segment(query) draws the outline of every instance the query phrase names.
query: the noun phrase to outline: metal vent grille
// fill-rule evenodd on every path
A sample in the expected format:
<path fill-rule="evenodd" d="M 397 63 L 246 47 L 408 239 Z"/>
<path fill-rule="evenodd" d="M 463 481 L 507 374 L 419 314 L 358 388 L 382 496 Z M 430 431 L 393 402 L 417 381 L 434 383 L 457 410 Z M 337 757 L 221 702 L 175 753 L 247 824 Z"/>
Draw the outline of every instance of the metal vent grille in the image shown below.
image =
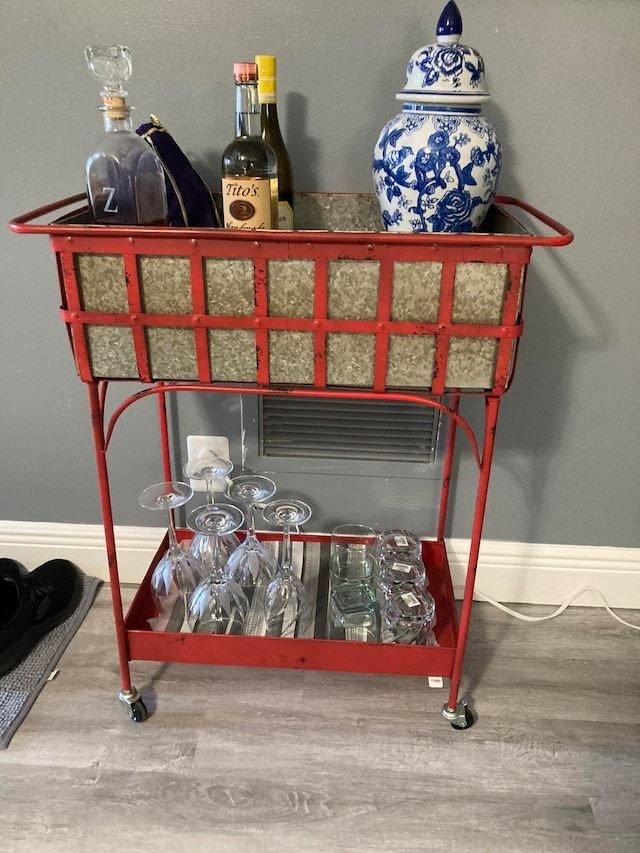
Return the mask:
<path fill-rule="evenodd" d="M 439 423 L 439 411 L 429 406 L 400 402 L 339 399 L 297 398 L 271 396 L 262 398 L 261 423 L 262 456 L 307 458 L 360 459 L 429 464 L 434 463 Z"/>

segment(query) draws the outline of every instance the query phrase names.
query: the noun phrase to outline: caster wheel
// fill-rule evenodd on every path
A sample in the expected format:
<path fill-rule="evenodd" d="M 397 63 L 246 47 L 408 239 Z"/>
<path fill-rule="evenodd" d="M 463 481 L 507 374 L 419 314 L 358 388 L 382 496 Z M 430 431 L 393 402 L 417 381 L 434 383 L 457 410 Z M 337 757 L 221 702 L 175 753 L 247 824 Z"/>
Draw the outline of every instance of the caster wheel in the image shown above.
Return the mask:
<path fill-rule="evenodd" d="M 148 711 L 142 699 L 137 699 L 128 706 L 129 715 L 132 721 L 137 723 L 144 722 L 148 717 Z"/>
<path fill-rule="evenodd" d="M 464 709 L 464 718 L 459 718 L 455 721 L 452 721 L 450 724 L 454 729 L 459 730 L 465 730 L 469 728 L 473 725 L 475 721 L 472 713 L 467 706 Z"/>
<path fill-rule="evenodd" d="M 468 703 L 465 699 L 461 699 L 455 707 L 444 706 L 442 710 L 442 715 L 450 724 L 455 730 L 464 730 L 469 728 L 474 724 L 475 720 L 472 711 L 468 708 Z"/>

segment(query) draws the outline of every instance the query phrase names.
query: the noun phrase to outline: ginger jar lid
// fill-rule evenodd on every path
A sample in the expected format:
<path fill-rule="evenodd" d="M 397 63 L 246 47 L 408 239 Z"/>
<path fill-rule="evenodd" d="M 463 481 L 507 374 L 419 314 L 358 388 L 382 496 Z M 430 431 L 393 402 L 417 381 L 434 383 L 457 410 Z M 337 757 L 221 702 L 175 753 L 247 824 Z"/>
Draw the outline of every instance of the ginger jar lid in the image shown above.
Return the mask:
<path fill-rule="evenodd" d="M 396 95 L 397 100 L 414 103 L 448 105 L 479 105 L 490 98 L 484 87 L 484 61 L 475 49 L 460 43 L 462 32 L 462 20 L 460 12 L 454 0 L 450 0 L 441 13 L 436 30 L 436 43 L 419 48 L 409 59 L 405 88 Z"/>

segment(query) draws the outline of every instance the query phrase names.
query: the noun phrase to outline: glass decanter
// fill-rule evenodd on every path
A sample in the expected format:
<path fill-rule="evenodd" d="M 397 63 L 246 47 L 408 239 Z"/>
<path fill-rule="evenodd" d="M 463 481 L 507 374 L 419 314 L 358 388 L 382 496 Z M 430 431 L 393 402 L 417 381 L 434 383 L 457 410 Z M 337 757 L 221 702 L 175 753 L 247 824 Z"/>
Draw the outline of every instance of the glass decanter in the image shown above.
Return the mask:
<path fill-rule="evenodd" d="M 129 48 L 119 45 L 106 46 L 88 46 L 84 52 L 90 72 L 102 83 L 104 130 L 86 164 L 86 182 L 88 199 L 95 223 L 108 225 L 167 225 L 168 217 L 164 170 L 152 147 L 135 133 L 123 85 L 131 78 L 132 64 Z"/>

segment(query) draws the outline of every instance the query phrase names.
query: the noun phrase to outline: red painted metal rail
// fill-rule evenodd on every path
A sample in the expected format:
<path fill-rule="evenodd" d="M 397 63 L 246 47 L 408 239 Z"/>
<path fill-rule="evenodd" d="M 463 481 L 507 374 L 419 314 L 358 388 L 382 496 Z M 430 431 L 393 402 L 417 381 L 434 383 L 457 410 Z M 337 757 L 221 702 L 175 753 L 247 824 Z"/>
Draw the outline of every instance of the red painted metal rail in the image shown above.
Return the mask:
<path fill-rule="evenodd" d="M 333 240 L 337 237 L 349 242 L 354 233 L 366 244 L 385 243 L 392 245 L 422 245 L 429 243 L 436 245 L 456 245 L 462 247 L 474 245 L 559 246 L 568 245 L 573 240 L 573 233 L 561 223 L 523 200 L 508 196 L 498 196 L 493 200 L 496 206 L 514 208 L 525 212 L 554 233 L 549 235 L 472 233 L 452 234 L 441 233 L 429 234 L 411 234 L 380 232 L 345 232 L 341 234 L 335 232 L 297 231 L 288 232 L 268 231 L 258 233 L 238 230 L 197 228 L 183 229 L 154 226 L 139 226 L 132 230 L 131 226 L 109 226 L 107 230 L 114 237 L 123 237 L 130 239 L 144 237 L 174 238 L 184 241 L 196 239 L 261 243 L 268 242 L 295 244 L 309 242 L 316 244 Z M 80 193 L 45 205 L 12 219 L 8 226 L 16 233 L 45 234 L 52 236 L 73 233 L 80 237 L 94 238 L 105 231 L 105 226 L 89 224 L 71 224 L 63 221 L 40 223 L 34 221 L 73 207 L 67 218 L 86 212 L 86 194 Z"/>

